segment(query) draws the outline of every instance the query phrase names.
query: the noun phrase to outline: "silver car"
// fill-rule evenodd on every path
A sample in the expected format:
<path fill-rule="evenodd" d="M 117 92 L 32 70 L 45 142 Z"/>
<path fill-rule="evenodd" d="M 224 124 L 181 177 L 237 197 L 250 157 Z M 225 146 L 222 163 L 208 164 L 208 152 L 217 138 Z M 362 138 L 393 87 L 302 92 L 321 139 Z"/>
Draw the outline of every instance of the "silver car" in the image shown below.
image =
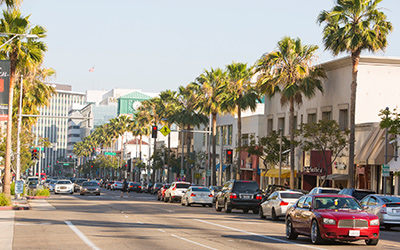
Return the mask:
<path fill-rule="evenodd" d="M 366 211 L 369 213 L 375 214 L 379 217 L 380 225 L 385 227 L 388 231 L 392 227 L 397 226 L 395 227 L 400 227 L 400 196 L 385 195 L 375 194 L 371 194 L 361 199 L 361 203 Z"/>
<path fill-rule="evenodd" d="M 191 186 L 185 192 L 181 199 L 181 205 L 185 205 L 190 206 L 193 204 L 200 204 L 204 206 L 208 205 L 210 207 L 214 206 L 213 205 L 213 195 L 212 195 L 210 190 L 206 187 L 200 186 Z"/>
<path fill-rule="evenodd" d="M 298 199 L 304 195 L 303 193 L 296 191 L 292 191 L 288 190 L 286 191 L 276 191 L 271 194 L 261 205 L 260 212 L 260 218 L 265 219 L 267 216 L 272 218 L 272 220 L 278 220 L 279 217 L 285 217 L 287 208 L 295 204 L 295 203 Z"/>

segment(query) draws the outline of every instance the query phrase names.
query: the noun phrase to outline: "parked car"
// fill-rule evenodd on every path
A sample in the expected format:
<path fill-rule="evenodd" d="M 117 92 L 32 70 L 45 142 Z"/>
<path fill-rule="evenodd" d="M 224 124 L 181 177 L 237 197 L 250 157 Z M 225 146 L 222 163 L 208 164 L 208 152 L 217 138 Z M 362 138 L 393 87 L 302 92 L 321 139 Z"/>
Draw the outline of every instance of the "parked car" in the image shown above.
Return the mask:
<path fill-rule="evenodd" d="M 242 209 L 244 213 L 248 213 L 249 210 L 252 210 L 254 214 L 258 214 L 260 206 L 262 199 L 261 191 L 258 186 L 257 182 L 253 181 L 239 180 L 233 180 L 225 183 L 222 189 L 218 194 L 216 198 L 216 203 L 215 207 L 216 211 L 221 211 L 223 207 L 226 213 L 230 213 L 232 209 Z"/>
<path fill-rule="evenodd" d="M 65 193 L 73 194 L 74 192 L 74 188 L 73 183 L 69 180 L 63 179 L 65 180 L 58 180 L 56 184 L 55 185 L 54 190 L 54 194 Z"/>
<path fill-rule="evenodd" d="M 100 187 L 97 182 L 91 181 L 86 181 L 82 183 L 80 189 L 80 195 L 91 194 L 95 194 L 99 196 L 100 194 Z"/>
<path fill-rule="evenodd" d="M 145 185 L 143 191 L 146 193 L 151 193 L 151 188 L 152 190 L 153 184 L 151 183 L 149 183 Z"/>
<path fill-rule="evenodd" d="M 375 194 L 376 192 L 372 190 L 361 189 L 347 188 L 343 188 L 339 193 L 339 194 L 343 194 L 352 196 L 358 200 L 359 201 L 360 201 L 366 196 L 370 194 Z"/>
<path fill-rule="evenodd" d="M 360 201 L 365 210 L 370 213 L 375 214 L 379 217 L 380 225 L 385 227 L 385 229 L 390 230 L 391 227 L 400 227 L 400 196 L 382 195 L 374 194 L 370 194 L 365 197 Z"/>
<path fill-rule="evenodd" d="M 151 188 L 151 189 L 150 193 L 154 195 L 157 194 L 158 191 L 162 186 L 164 184 L 160 183 L 155 183 Z"/>
<path fill-rule="evenodd" d="M 137 193 L 141 192 L 141 188 L 140 183 L 136 182 L 129 182 L 128 185 L 128 192 L 137 192 Z"/>
<path fill-rule="evenodd" d="M 308 193 L 311 194 L 328 193 L 332 193 L 336 194 L 340 192 L 342 190 L 338 188 L 321 187 L 315 187 Z"/>
<path fill-rule="evenodd" d="M 260 218 L 265 219 L 267 216 L 272 218 L 273 221 L 278 220 L 279 217 L 285 217 L 286 213 L 288 207 L 293 205 L 298 199 L 304 195 L 303 193 L 296 191 L 274 191 L 262 204 L 261 202 L 260 211 Z"/>
<path fill-rule="evenodd" d="M 289 239 L 296 239 L 300 233 L 302 235 L 310 236 L 312 244 L 319 244 L 326 240 L 335 240 L 348 241 L 365 240 L 367 245 L 377 245 L 379 238 L 379 219 L 377 215 L 368 213 L 363 209 L 358 201 L 353 197 L 348 195 L 332 194 L 315 194 L 303 196 L 294 205 L 288 208 L 286 215 L 286 237 Z"/>
<path fill-rule="evenodd" d="M 110 186 L 110 190 L 114 191 L 115 190 L 122 190 L 123 186 L 123 182 L 121 181 L 114 181 L 114 183 Z"/>
<path fill-rule="evenodd" d="M 166 202 L 170 202 L 171 203 L 177 200 L 180 201 L 184 193 L 191 185 L 189 182 L 182 182 L 178 181 L 180 182 L 173 182 L 170 187 L 166 190 L 164 197 L 164 201 Z"/>
<path fill-rule="evenodd" d="M 200 204 L 203 206 L 209 205 L 207 206 L 211 207 L 213 206 L 213 197 L 210 190 L 206 187 L 200 186 L 191 186 L 185 192 L 181 199 L 181 205 L 191 206 L 193 204 Z"/>
<path fill-rule="evenodd" d="M 80 189 L 82 183 L 88 180 L 83 178 L 79 178 L 75 180 L 74 185 L 74 192 L 78 192 Z"/>
<path fill-rule="evenodd" d="M 170 186 L 170 184 L 163 184 L 163 185 L 157 193 L 157 200 L 164 200 L 165 192 Z"/>
<path fill-rule="evenodd" d="M 55 186 L 55 185 L 58 181 L 58 179 L 52 179 L 49 184 L 48 187 L 50 192 L 54 192 Z"/>
<path fill-rule="evenodd" d="M 215 203 L 216 199 L 216 195 L 217 195 L 219 191 L 220 193 L 221 187 L 219 186 L 210 186 L 209 188 L 211 192 L 211 193 L 213 196 L 213 203 Z"/>

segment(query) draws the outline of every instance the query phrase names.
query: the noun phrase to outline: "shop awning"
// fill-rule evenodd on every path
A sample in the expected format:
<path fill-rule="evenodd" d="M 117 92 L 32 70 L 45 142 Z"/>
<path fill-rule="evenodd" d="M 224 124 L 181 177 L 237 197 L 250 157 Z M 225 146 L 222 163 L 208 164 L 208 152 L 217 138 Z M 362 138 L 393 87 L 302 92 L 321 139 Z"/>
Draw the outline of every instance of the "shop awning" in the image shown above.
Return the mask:
<path fill-rule="evenodd" d="M 330 174 L 332 175 L 328 175 L 326 179 L 329 180 L 346 180 L 348 179 L 348 175 L 340 174 Z"/>
<path fill-rule="evenodd" d="M 385 130 L 381 129 L 378 127 L 372 130 L 367 138 L 356 155 L 354 160 L 355 164 L 364 165 L 380 165 L 384 164 L 385 158 L 384 160 L 385 150 Z M 393 147 L 388 146 L 388 155 L 393 155 Z"/>
<path fill-rule="evenodd" d="M 260 175 L 262 176 L 267 177 L 279 178 L 279 169 L 271 169 L 266 172 L 264 172 Z M 290 178 L 290 172 L 292 172 L 288 169 L 282 169 L 281 172 L 281 178 Z M 295 178 L 296 176 L 297 170 L 296 172 L 295 170 Z"/>

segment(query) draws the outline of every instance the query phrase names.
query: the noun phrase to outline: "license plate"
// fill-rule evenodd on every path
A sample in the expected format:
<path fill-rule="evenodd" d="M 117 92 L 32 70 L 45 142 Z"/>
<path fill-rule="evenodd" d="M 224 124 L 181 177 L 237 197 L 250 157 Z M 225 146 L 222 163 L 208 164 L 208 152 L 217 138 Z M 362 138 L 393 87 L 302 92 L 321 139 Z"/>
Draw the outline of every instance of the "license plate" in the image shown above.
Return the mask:
<path fill-rule="evenodd" d="M 349 236 L 359 237 L 360 235 L 360 231 L 358 230 L 349 230 Z"/>
<path fill-rule="evenodd" d="M 242 195 L 242 198 L 246 199 L 250 199 L 252 197 L 249 195 Z"/>
<path fill-rule="evenodd" d="M 392 212 L 395 213 L 400 213 L 400 209 L 392 209 Z"/>

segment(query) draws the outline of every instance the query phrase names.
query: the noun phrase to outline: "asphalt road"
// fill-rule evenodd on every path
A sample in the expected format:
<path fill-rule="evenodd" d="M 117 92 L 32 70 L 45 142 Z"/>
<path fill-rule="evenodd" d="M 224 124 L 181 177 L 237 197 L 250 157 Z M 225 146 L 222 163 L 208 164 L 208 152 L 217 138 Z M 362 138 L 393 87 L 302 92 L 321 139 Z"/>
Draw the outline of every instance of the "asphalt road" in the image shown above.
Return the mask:
<path fill-rule="evenodd" d="M 131 197 L 119 198 L 120 192 L 103 190 L 102 196 L 58 195 L 52 194 L 48 200 L 30 200 L 31 210 L 21 211 L 16 211 L 15 218 L 13 249 L 144 249 L 277 249 L 281 250 L 304 249 L 366 249 L 365 241 L 359 241 L 351 243 L 331 242 L 323 245 L 312 245 L 309 238 L 300 236 L 297 240 L 290 241 L 286 239 L 284 219 L 276 222 L 269 220 L 261 220 L 257 214 L 244 214 L 238 210 L 234 210 L 229 214 L 222 212 L 216 212 L 214 208 L 198 206 L 185 207 L 177 203 L 171 204 L 157 201 L 155 195 L 131 193 Z M 377 249 L 400 249 L 400 227 L 387 231 L 381 229 L 379 246 L 367 248 Z"/>

